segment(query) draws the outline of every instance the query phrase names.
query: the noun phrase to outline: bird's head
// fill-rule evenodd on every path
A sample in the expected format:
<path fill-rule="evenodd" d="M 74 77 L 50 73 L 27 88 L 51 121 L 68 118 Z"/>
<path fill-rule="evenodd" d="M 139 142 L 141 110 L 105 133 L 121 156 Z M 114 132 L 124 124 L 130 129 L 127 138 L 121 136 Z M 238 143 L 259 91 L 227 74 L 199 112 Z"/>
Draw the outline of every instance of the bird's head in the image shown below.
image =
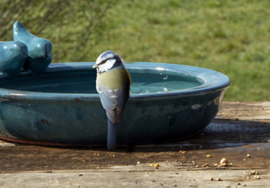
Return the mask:
<path fill-rule="evenodd" d="M 97 69 L 97 72 L 101 73 L 105 72 L 114 68 L 120 67 L 124 67 L 124 65 L 122 59 L 117 54 L 112 51 L 106 51 L 99 55 L 99 56 L 96 61 L 96 64 L 92 67 Z"/>

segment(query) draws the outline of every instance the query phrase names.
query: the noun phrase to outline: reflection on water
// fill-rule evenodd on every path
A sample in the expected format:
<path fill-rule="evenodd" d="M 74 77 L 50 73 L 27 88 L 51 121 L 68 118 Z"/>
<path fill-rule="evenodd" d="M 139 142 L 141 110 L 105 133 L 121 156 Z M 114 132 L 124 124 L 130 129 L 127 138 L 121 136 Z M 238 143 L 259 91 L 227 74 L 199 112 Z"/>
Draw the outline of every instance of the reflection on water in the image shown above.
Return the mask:
<path fill-rule="evenodd" d="M 46 74 L 36 75 L 34 76 L 30 75 L 26 75 L 14 78 L 4 78 L 0 79 L 0 88 L 13 89 L 24 91 L 44 92 L 65 93 L 96 93 L 95 83 L 96 77 L 96 72 L 87 70 L 80 71 L 58 72 L 53 72 Z M 132 76 L 131 94 L 159 93 L 167 92 L 177 90 L 181 90 L 196 87 L 202 84 L 196 77 L 188 75 L 184 75 L 177 73 L 171 72 L 164 70 L 130 70 L 131 78 Z"/>
<path fill-rule="evenodd" d="M 193 77 L 189 75 L 182 75 L 178 73 L 170 72 L 165 70 L 161 70 L 154 72 L 152 72 L 148 70 L 144 70 L 139 72 L 130 71 L 132 78 L 133 82 L 131 88 L 131 93 L 134 94 L 155 93 L 159 93 L 185 89 L 192 88 L 199 86 L 202 84 L 196 77 Z"/>
<path fill-rule="evenodd" d="M 137 94 L 152 93 L 165 92 L 177 90 L 181 90 L 196 87 L 200 85 L 200 84 L 195 82 L 179 81 L 170 81 L 166 82 L 157 82 L 147 83 L 139 82 L 133 82 L 131 88 L 131 93 L 133 94 Z"/>

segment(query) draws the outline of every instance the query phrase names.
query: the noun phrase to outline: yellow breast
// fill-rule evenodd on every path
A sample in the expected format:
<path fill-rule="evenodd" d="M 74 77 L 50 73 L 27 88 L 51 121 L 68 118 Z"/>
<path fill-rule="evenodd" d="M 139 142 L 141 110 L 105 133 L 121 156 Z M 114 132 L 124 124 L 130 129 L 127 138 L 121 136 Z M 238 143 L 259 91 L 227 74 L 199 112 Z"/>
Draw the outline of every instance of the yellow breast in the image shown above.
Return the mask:
<path fill-rule="evenodd" d="M 109 88 L 113 90 L 121 88 L 125 86 L 129 83 L 131 86 L 131 81 L 130 76 L 127 70 L 126 70 L 122 68 L 119 68 L 115 69 L 108 71 L 104 73 L 99 73 L 97 76 L 98 85 L 101 86 L 108 86 Z"/>

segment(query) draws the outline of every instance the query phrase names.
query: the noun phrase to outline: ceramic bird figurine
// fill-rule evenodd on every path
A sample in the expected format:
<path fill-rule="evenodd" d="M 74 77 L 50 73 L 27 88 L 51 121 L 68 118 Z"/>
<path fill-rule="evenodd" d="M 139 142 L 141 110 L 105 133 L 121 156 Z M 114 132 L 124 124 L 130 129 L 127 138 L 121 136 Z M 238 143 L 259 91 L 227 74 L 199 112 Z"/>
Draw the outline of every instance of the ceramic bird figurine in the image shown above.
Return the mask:
<path fill-rule="evenodd" d="M 50 64 L 52 60 L 52 56 L 51 49 L 52 51 L 52 46 L 51 42 L 45 39 L 37 37 L 28 32 L 25 28 L 21 23 L 16 21 L 13 25 L 13 35 L 14 41 L 18 41 L 23 43 L 27 45 L 28 49 L 28 58 L 26 63 L 24 67 L 26 70 L 30 70 L 34 73 L 40 73 L 46 71 L 49 64 Z"/>
<path fill-rule="evenodd" d="M 26 45 L 24 43 L 12 41 L 7 41 L 9 42 L 0 42 L 0 71 L 3 73 L 12 77 L 19 75 L 24 64 L 27 58 L 28 54 L 28 49 Z"/>
<path fill-rule="evenodd" d="M 125 105 L 128 100 L 130 91 L 131 79 L 129 73 L 126 69 L 122 60 L 118 55 L 111 51 L 106 51 L 97 58 L 96 63 L 92 68 L 96 68 L 97 72 L 96 85 L 96 89 L 99 94 L 103 108 L 106 110 L 108 131 L 107 134 L 107 148 L 111 150 L 116 148 L 116 122 L 120 122 L 122 116 L 125 108 Z"/>

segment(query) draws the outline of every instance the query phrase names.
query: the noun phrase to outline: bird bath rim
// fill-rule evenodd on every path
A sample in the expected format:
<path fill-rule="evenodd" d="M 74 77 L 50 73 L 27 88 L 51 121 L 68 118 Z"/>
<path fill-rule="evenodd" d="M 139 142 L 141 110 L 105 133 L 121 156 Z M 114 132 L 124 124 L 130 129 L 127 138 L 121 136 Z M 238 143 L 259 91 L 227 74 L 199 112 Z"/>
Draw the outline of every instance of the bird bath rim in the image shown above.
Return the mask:
<path fill-rule="evenodd" d="M 135 62 L 133 63 L 125 63 L 126 69 L 141 70 L 145 70 L 166 71 L 170 72 L 177 73 L 195 78 L 201 83 L 199 86 L 184 89 L 165 92 L 147 93 L 135 94 L 131 93 L 129 100 L 134 100 L 144 98 L 148 100 L 162 97 L 166 97 L 194 95 L 201 95 L 226 89 L 230 83 L 230 79 L 225 75 L 219 72 L 204 68 L 197 67 L 184 65 L 172 64 L 159 63 L 141 62 Z M 80 99 L 93 100 L 99 100 L 99 96 L 98 93 L 65 93 L 43 92 L 24 91 L 20 90 L 2 88 L 0 85 L 0 98 L 9 98 L 21 100 L 23 99 L 30 100 L 60 100 L 72 100 L 80 98 Z M 58 63 L 50 64 L 48 70 L 43 74 L 55 72 L 69 71 L 90 69 L 94 64 L 94 62 L 74 62 L 70 63 Z M 28 72 L 23 72 L 22 75 L 31 74 Z M 1 76 L 0 79 L 1 79 L 6 76 Z"/>
<path fill-rule="evenodd" d="M 100 102 L 99 95 L 94 93 L 96 71 L 90 67 L 95 63 L 86 62 L 82 63 L 62 63 L 50 65 L 47 71 L 41 74 L 33 75 L 29 72 L 22 72 L 20 76 L 13 78 L 0 76 L 0 139 L 22 143 L 46 145 L 87 146 L 104 145 L 106 141 L 107 130 L 106 126 L 107 118 Z M 121 121 L 117 126 L 117 144 L 122 145 L 128 145 L 154 143 L 171 139 L 180 139 L 192 135 L 205 128 L 215 117 L 220 107 L 226 89 L 230 82 L 229 78 L 223 74 L 212 70 L 196 67 L 171 64 L 137 62 L 139 63 L 126 63 L 126 67 L 133 75 L 133 93 L 128 101 Z M 135 94 L 151 86 L 152 83 L 154 87 L 148 90 L 156 92 L 155 87 L 163 89 L 163 84 L 167 89 L 188 88 L 167 92 Z M 195 83 L 185 85 L 185 81 Z M 169 77 L 164 79 L 167 73 Z M 142 87 L 138 87 L 141 81 Z"/>

